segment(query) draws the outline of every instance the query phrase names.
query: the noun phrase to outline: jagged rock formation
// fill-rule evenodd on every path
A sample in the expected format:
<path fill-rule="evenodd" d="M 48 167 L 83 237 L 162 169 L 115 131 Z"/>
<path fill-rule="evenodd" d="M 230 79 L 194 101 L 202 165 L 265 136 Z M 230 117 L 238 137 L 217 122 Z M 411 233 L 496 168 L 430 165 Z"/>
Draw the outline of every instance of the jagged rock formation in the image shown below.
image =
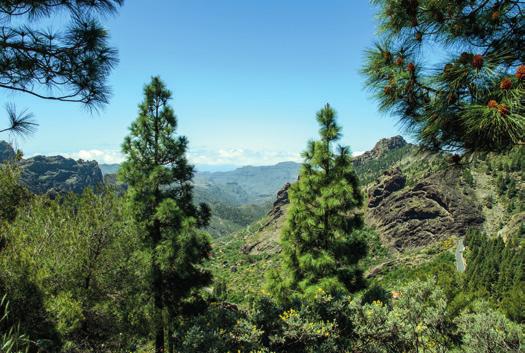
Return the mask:
<path fill-rule="evenodd" d="M 385 172 L 385 177 L 374 187 L 369 190 L 369 200 L 368 207 L 375 207 L 379 205 L 382 201 L 392 193 L 396 191 L 400 190 L 405 187 L 406 183 L 406 177 L 402 173 L 399 167 Z"/>
<path fill-rule="evenodd" d="M 388 138 L 384 138 L 378 141 L 375 145 L 373 149 L 362 154 L 363 155 L 358 156 L 353 159 L 354 165 L 359 165 L 365 162 L 370 160 L 379 158 L 389 151 L 401 148 L 408 144 L 403 137 L 398 135 L 393 137 Z"/>
<path fill-rule="evenodd" d="M 21 176 L 21 181 L 28 187 L 31 192 L 38 194 L 55 194 L 71 192 L 80 193 L 86 188 L 90 187 L 94 189 L 103 185 L 103 177 L 97 162 L 93 161 L 74 160 L 60 156 L 35 156 L 18 162 L 22 171 Z M 16 155 L 15 151 L 10 144 L 4 141 L 0 141 L 0 163 L 9 160 L 14 160 Z"/>
<path fill-rule="evenodd" d="M 5 141 L 0 141 L 0 163 L 2 163 L 6 161 L 14 160 L 15 156 L 15 152 L 11 145 Z"/>
<path fill-rule="evenodd" d="M 368 204 L 367 221 L 378 229 L 385 243 L 397 249 L 426 245 L 432 242 L 452 236 L 463 236 L 470 227 L 478 227 L 483 223 L 483 219 L 480 207 L 475 200 L 473 190 L 465 185 L 459 185 L 460 176 L 459 171 L 451 170 L 434 174 L 424 179 L 412 186 L 407 186 L 405 177 L 400 168 L 387 171 L 368 191 Z"/>
<path fill-rule="evenodd" d="M 271 209 L 268 213 L 267 217 L 267 221 L 264 226 L 268 226 L 275 222 L 284 215 L 284 207 L 289 204 L 288 191 L 291 185 L 290 183 L 286 183 L 283 188 L 278 191 L 276 200 L 274 202 Z"/>
<path fill-rule="evenodd" d="M 87 187 L 97 188 L 103 184 L 103 177 L 96 161 L 88 161 L 78 160 L 78 161 L 60 156 L 53 156 L 49 157 L 41 156 L 37 156 L 21 161 L 20 163 L 22 170 L 22 180 L 32 192 L 39 194 L 49 193 L 53 194 L 71 192 L 80 193 Z"/>

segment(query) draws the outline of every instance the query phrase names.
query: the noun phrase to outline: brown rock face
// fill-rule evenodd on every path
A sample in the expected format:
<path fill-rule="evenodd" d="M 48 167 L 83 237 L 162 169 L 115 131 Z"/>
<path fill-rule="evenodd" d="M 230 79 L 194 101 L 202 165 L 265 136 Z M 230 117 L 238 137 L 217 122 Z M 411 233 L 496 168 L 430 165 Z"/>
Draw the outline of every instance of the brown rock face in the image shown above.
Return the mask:
<path fill-rule="evenodd" d="M 267 226 L 273 223 L 283 216 L 284 212 L 283 207 L 289 204 L 288 191 L 291 185 L 290 183 L 286 183 L 281 190 L 278 191 L 276 199 L 273 204 L 272 209 L 268 212 L 267 216 L 268 220 L 264 225 Z"/>
<path fill-rule="evenodd" d="M 405 187 L 406 181 L 406 177 L 400 172 L 402 171 L 398 168 L 393 169 L 393 170 L 385 172 L 384 177 L 376 187 L 369 189 L 369 200 L 368 207 L 375 207 L 379 205 L 382 201 L 392 193 L 396 191 L 400 190 Z"/>
<path fill-rule="evenodd" d="M 481 211 L 474 198 L 472 190 L 463 186 L 459 187 L 457 180 L 459 180 L 459 172 L 455 171 L 441 172 L 428 177 L 411 187 L 406 187 L 406 179 L 400 169 L 395 169 L 386 172 L 368 191 L 369 200 L 367 217 L 369 222 L 377 227 L 385 242 L 398 249 L 417 246 L 423 246 L 435 241 L 452 236 L 463 236 L 470 227 L 479 227 L 483 222 Z"/>

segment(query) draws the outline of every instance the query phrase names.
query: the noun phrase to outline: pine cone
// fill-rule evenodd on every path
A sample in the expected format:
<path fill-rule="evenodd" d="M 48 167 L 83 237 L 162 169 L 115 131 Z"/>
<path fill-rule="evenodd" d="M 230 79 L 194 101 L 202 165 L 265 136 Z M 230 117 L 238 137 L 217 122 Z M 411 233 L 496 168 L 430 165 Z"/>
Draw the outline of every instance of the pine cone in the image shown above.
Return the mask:
<path fill-rule="evenodd" d="M 391 86 L 385 86 L 384 89 L 384 94 L 389 95 L 389 96 L 393 94 L 394 92 L 394 88 Z"/>
<path fill-rule="evenodd" d="M 503 78 L 500 83 L 500 88 L 503 90 L 507 90 L 511 88 L 512 88 L 512 81 L 511 79 L 506 77 L 507 78 Z"/>
<path fill-rule="evenodd" d="M 489 100 L 488 104 L 487 102 L 487 107 L 491 109 L 497 108 L 498 106 L 498 104 L 496 100 Z"/>
<path fill-rule="evenodd" d="M 520 65 L 517 69 L 515 75 L 517 79 L 521 80 L 525 79 L 525 65 Z"/>
<path fill-rule="evenodd" d="M 422 41 L 423 33 L 419 31 L 417 33 L 416 31 L 415 38 L 418 41 Z"/>
<path fill-rule="evenodd" d="M 411 73 L 413 73 L 415 70 L 415 64 L 411 62 L 411 64 L 410 62 L 407 66 L 407 71 Z"/>
<path fill-rule="evenodd" d="M 491 18 L 493 22 L 498 22 L 500 18 L 501 15 L 499 11 L 496 11 L 492 13 Z"/>
<path fill-rule="evenodd" d="M 396 65 L 401 66 L 402 66 L 404 62 L 404 58 L 400 56 L 400 58 L 399 56 L 396 60 Z"/>
<path fill-rule="evenodd" d="M 478 54 L 476 55 L 474 55 L 472 59 L 472 66 L 477 69 L 480 70 L 483 66 L 484 60 L 482 55 Z"/>

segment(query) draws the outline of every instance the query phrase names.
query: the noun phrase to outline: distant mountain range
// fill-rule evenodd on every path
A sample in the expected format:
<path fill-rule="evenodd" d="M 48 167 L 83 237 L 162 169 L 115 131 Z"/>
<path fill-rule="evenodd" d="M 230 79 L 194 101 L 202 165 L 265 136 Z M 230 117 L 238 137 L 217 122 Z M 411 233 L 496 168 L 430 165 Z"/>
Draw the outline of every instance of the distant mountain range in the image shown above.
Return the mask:
<path fill-rule="evenodd" d="M 219 200 L 236 205 L 261 204 L 266 202 L 273 201 L 276 192 L 287 182 L 292 182 L 297 179 L 300 164 L 293 162 L 282 162 L 275 165 L 267 166 L 245 166 L 229 171 L 217 171 L 213 172 L 205 171 L 197 171 L 194 178 L 195 187 L 198 192 L 198 201 L 207 202 Z M 104 176 L 118 173 L 119 164 L 99 164 L 100 170 Z"/>

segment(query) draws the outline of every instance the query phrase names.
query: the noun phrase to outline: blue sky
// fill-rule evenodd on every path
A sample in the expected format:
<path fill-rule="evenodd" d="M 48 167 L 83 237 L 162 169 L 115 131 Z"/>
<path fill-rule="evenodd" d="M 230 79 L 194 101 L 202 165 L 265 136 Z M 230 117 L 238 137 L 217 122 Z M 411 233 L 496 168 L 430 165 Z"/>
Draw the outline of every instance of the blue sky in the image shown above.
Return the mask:
<path fill-rule="evenodd" d="M 366 47 L 373 43 L 376 33 L 374 10 L 368 1 L 328 0 L 267 0 L 263 1 L 229 0 L 128 0 L 117 16 L 104 20 L 111 33 L 111 42 L 119 51 L 120 62 L 109 79 L 113 92 L 112 102 L 99 113 L 91 114 L 78 104 L 47 102 L 24 95 L 2 92 L 0 99 L 15 102 L 19 108 L 27 108 L 34 113 L 40 125 L 36 135 L 16 142 L 26 155 L 43 154 L 62 154 L 107 162 L 119 161 L 120 144 L 137 112 L 137 105 L 141 101 L 142 88 L 152 75 L 160 75 L 174 94 L 173 105 L 179 119 L 179 132 L 190 139 L 190 160 L 199 165 L 219 165 L 272 164 L 279 161 L 296 159 L 308 140 L 317 136 L 315 113 L 328 101 L 338 112 L 344 135 L 342 142 L 351 146 L 354 152 L 370 149 L 378 139 L 400 133 L 395 118 L 381 115 L 363 84 L 364 79 L 359 73 Z"/>

